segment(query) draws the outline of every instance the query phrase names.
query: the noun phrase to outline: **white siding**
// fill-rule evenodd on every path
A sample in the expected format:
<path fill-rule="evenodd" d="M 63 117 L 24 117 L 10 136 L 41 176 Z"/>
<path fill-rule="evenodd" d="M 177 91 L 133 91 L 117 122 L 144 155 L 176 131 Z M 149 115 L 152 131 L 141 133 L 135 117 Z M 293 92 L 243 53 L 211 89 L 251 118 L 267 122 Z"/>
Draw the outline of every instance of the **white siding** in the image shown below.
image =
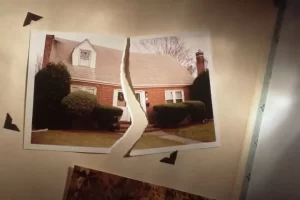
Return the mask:
<path fill-rule="evenodd" d="M 95 68 L 96 64 L 96 53 L 94 49 L 88 41 L 89 40 L 85 40 L 85 41 L 78 45 L 74 50 L 72 56 L 72 65 L 79 65 L 80 54 L 80 50 L 84 50 L 91 51 L 91 55 L 90 66 L 91 68 Z"/>

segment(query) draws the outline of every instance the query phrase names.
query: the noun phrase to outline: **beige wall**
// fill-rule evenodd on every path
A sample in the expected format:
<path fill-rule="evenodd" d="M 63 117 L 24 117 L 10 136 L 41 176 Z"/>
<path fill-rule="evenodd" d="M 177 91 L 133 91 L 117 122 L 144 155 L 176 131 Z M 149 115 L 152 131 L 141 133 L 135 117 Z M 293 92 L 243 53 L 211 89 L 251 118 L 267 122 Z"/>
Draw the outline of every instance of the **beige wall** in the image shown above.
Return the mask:
<path fill-rule="evenodd" d="M 149 182 L 192 192 L 221 200 L 233 199 L 234 185 L 240 185 L 236 181 L 244 143 L 246 132 L 252 129 L 247 127 L 247 123 L 251 124 L 251 105 L 256 101 L 260 80 L 265 69 L 276 13 L 271 0 L 236 1 L 232 4 L 228 1 L 218 0 L 211 1 L 155 0 L 68 1 L 48 0 L 39 1 L 35 0 L 1 1 L 0 12 L 1 23 L 0 68 L 1 77 L 0 82 L 0 122 L 3 123 L 6 113 L 10 113 L 15 123 L 23 130 L 23 125 L 26 72 L 30 29 L 47 29 L 53 31 L 74 31 L 129 35 L 158 34 L 178 32 L 195 31 L 207 28 L 211 31 L 213 49 L 214 73 L 216 89 L 217 116 L 219 123 L 222 147 L 210 149 L 179 152 L 177 161 L 175 166 L 169 166 L 158 161 L 168 154 L 161 154 L 123 159 L 117 159 L 104 155 L 95 155 L 59 152 L 23 150 L 23 134 L 2 129 L 0 136 L 0 155 L 1 159 L 0 170 L 0 199 L 50 199 L 61 199 L 63 195 L 68 169 L 75 164 L 102 170 Z M 26 27 L 22 27 L 25 16 L 28 11 L 42 15 L 45 19 Z"/>

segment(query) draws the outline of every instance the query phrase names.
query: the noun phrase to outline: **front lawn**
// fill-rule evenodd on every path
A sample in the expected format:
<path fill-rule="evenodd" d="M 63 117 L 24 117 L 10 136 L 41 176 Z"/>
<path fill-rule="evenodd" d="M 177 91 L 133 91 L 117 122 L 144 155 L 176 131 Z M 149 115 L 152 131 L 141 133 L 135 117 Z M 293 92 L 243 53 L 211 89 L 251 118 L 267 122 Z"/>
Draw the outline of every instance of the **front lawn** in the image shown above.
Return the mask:
<path fill-rule="evenodd" d="M 175 135 L 181 137 L 196 140 L 203 142 L 212 142 L 216 141 L 215 131 L 214 126 L 214 122 L 208 122 L 204 124 L 197 124 L 184 127 L 169 129 L 163 129 L 166 133 Z"/>
<path fill-rule="evenodd" d="M 52 145 L 73 146 L 96 147 L 100 147 L 107 148 L 111 147 L 118 139 L 123 136 L 118 134 L 109 132 L 89 131 L 69 131 L 51 130 L 43 132 L 33 132 L 31 140 L 32 144 L 43 144 Z M 161 138 L 154 136 L 142 136 L 142 137 L 135 146 L 135 149 L 140 149 L 153 148 L 173 146 L 181 145 L 182 143 Z"/>

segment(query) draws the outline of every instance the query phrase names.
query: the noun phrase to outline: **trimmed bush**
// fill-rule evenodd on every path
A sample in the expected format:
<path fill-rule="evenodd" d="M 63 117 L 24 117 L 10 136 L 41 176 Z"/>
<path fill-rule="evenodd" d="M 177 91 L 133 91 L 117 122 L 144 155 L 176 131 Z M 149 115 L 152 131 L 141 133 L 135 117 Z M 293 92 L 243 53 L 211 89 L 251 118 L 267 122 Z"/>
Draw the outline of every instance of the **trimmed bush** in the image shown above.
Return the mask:
<path fill-rule="evenodd" d="M 203 102 L 199 101 L 185 101 L 184 104 L 188 105 L 189 114 L 191 118 L 192 122 L 204 122 L 202 121 L 206 118 L 205 115 L 205 104 Z"/>
<path fill-rule="evenodd" d="M 155 115 L 158 125 L 162 127 L 176 127 L 187 117 L 189 110 L 189 106 L 183 103 L 168 103 L 166 104 L 162 104 L 153 106 L 153 110 L 155 111 Z"/>
<path fill-rule="evenodd" d="M 94 129 L 94 127 L 92 117 L 92 113 L 97 104 L 97 99 L 96 95 L 90 93 L 85 91 L 76 91 L 71 93 L 67 96 L 63 98 L 61 102 L 62 106 L 63 107 L 67 117 L 70 119 L 71 123 L 71 128 L 76 129 Z"/>
<path fill-rule="evenodd" d="M 65 108 L 68 115 L 74 117 L 78 117 L 89 118 L 91 115 L 94 109 L 97 105 L 97 99 L 96 95 L 90 93 L 85 91 L 76 91 L 69 94 L 69 95 L 63 98 L 61 102 L 64 108 Z"/>
<path fill-rule="evenodd" d="M 61 106 L 61 100 L 70 93 L 70 89 L 71 77 L 66 66 L 62 63 L 54 63 L 50 62 L 43 68 L 37 72 L 35 76 L 34 87 L 33 113 L 32 123 L 33 128 L 42 129 L 42 128 L 57 129 L 65 128 L 67 123 Z"/>
<path fill-rule="evenodd" d="M 94 108 L 93 113 L 93 120 L 94 118 L 97 122 L 100 129 L 102 129 L 114 131 L 115 127 L 123 113 L 123 110 L 120 108 L 114 106 L 106 105 L 99 105 L 99 104 Z"/>

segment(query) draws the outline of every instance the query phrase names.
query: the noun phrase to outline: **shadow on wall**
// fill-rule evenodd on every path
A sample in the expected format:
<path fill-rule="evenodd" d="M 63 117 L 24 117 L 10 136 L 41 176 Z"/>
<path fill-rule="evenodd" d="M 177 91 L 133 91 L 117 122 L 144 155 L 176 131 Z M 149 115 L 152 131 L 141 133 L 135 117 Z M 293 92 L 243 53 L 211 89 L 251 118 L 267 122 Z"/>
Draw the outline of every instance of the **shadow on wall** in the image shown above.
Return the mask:
<path fill-rule="evenodd" d="M 297 109 L 292 109 L 292 107 L 300 107 L 300 101 L 298 97 L 290 97 L 293 98 L 298 98 L 296 102 L 284 111 L 275 107 L 271 108 L 277 110 L 273 114 L 277 116 L 268 121 L 270 127 L 262 128 L 258 146 L 256 153 L 254 165 L 251 178 L 251 187 L 249 188 L 247 200 L 263 200 L 267 199 L 278 200 L 286 199 L 293 200 L 298 200 L 300 197 L 300 191 L 298 187 L 300 184 L 300 176 L 299 172 L 300 164 L 300 159 L 299 155 L 300 149 L 300 129 L 298 121 L 300 115 L 300 111 Z M 271 124 L 275 124 L 273 128 L 271 128 Z M 300 86 L 300 82 L 296 85 Z"/>
<path fill-rule="evenodd" d="M 247 200 L 267 200 L 265 199 L 280 200 L 284 199 L 293 200 L 300 200 L 300 192 L 299 188 L 300 182 L 300 158 L 299 154 L 300 150 L 300 127 L 299 123 L 300 113 L 300 89 L 300 82 L 299 75 L 300 71 L 299 64 L 300 44 L 294 43 L 299 39 L 300 29 L 299 23 L 300 21 L 300 16 L 298 11 L 300 7 L 300 1 L 289 1 L 286 12 L 283 26 L 274 67 L 273 70 L 265 112 L 255 157 Z"/>

